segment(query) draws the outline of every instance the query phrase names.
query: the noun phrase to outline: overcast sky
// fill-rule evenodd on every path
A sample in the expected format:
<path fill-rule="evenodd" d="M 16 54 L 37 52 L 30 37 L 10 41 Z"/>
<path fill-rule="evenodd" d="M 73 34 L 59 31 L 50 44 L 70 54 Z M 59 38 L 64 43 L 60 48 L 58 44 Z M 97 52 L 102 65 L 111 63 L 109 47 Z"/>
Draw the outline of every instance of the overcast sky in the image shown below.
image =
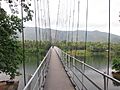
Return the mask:
<path fill-rule="evenodd" d="M 56 25 L 57 17 L 58 8 L 58 4 L 59 0 L 49 0 L 50 11 L 51 27 L 51 28 L 56 29 L 60 29 L 65 30 L 67 25 L 67 30 L 72 29 L 73 16 L 74 0 L 60 0 L 60 6 L 58 20 L 58 25 Z M 110 0 L 88 0 L 89 1 L 89 5 L 88 22 L 88 30 L 97 30 L 105 32 L 108 32 L 108 23 L 109 25 L 108 19 L 109 11 L 108 13 L 109 7 L 108 9 L 109 1 Z M 113 34 L 120 35 L 120 24 L 119 20 L 120 20 L 119 14 L 120 8 L 120 0 L 111 0 L 111 31 Z M 74 27 L 75 31 L 77 26 L 78 12 L 78 1 L 80 1 L 79 14 L 79 29 L 81 30 L 85 30 L 86 12 L 86 2 L 87 0 L 75 0 L 75 4 L 74 25 Z M 41 12 L 42 12 L 40 18 L 42 17 L 41 22 L 41 27 L 44 27 L 44 18 L 48 16 L 46 16 L 44 14 L 44 10 L 43 10 L 45 7 L 47 11 L 47 4 L 45 4 L 47 0 L 41 0 L 41 6 L 40 4 Z M 23 24 L 26 26 L 34 26 L 34 20 L 33 18 L 33 21 Z M 69 26 L 69 18 L 71 15 L 70 21 L 70 29 Z M 6 6 L 4 6 L 4 8 L 9 8 Z M 32 9 L 34 6 L 35 5 L 32 5 Z M 65 23 L 67 20 L 67 24 Z M 31 0 L 33 1 L 35 0 Z M 71 14 L 70 13 L 71 11 Z"/>
<path fill-rule="evenodd" d="M 108 13 L 109 7 L 109 0 L 88 0 L 89 2 L 89 6 L 88 21 L 88 30 L 99 30 L 104 32 L 108 32 L 108 22 L 109 24 L 108 20 L 109 16 L 108 18 L 109 12 Z M 120 17 L 119 19 L 120 4 L 120 0 L 111 0 L 111 32 L 115 34 L 120 35 L 120 23 L 119 21 Z M 80 24 L 79 26 L 81 30 L 85 30 L 86 13 L 86 0 L 79 0 L 80 2 L 80 10 L 79 17 L 80 15 L 79 24 Z M 58 0 L 50 0 L 51 2 L 50 4 L 51 8 L 52 9 L 50 9 L 52 13 L 51 14 L 51 20 L 53 20 L 53 22 L 51 21 L 53 23 L 54 23 L 55 19 L 54 18 L 56 17 L 55 14 L 56 16 L 55 12 L 57 8 L 56 8 L 58 4 L 55 3 L 58 3 Z M 78 0 L 75 0 L 76 3 L 75 4 L 76 8 L 75 9 L 75 22 L 77 22 L 77 15 L 78 9 L 77 11 L 78 4 Z M 68 5 L 69 3 L 72 9 L 73 6 L 73 2 L 74 0 L 71 0 L 71 3 L 70 0 L 61 0 L 62 5 L 63 4 L 67 4 L 66 3 L 62 3 L 62 2 L 67 1 L 68 3 Z M 64 11 L 65 11 L 64 7 L 61 6 L 61 10 Z M 69 5 L 68 8 L 70 9 Z M 69 14 L 69 9 L 68 12 Z M 53 25 L 55 24 L 51 24 Z"/>

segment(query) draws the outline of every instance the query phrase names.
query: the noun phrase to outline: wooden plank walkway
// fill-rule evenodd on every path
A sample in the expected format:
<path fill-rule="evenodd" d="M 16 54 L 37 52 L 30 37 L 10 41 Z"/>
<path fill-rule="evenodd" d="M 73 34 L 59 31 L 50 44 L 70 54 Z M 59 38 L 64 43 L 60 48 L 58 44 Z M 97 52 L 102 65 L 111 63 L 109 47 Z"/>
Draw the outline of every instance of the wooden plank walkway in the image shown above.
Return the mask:
<path fill-rule="evenodd" d="M 75 90 L 72 84 L 65 71 L 56 53 L 54 49 L 52 49 L 51 57 L 49 67 L 48 73 L 46 78 L 45 87 L 44 85 L 44 90 Z"/>

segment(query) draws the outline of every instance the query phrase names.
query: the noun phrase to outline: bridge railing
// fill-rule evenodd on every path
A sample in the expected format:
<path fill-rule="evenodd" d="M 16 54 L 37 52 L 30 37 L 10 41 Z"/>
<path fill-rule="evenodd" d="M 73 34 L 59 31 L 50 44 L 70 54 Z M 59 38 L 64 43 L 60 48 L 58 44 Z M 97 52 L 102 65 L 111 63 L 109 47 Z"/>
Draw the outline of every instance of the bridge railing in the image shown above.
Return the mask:
<path fill-rule="evenodd" d="M 48 70 L 48 66 L 49 62 L 50 59 L 49 59 L 51 55 L 51 48 L 50 48 L 46 55 L 36 70 L 30 79 L 27 83 L 23 90 L 42 90 L 43 86 L 44 88 L 45 78 L 48 71 L 46 70 Z"/>
<path fill-rule="evenodd" d="M 119 87 L 115 87 L 113 84 L 117 85 L 119 84 L 120 86 L 120 81 L 108 75 L 103 72 L 98 70 L 91 66 L 87 64 L 82 61 L 79 60 L 72 56 L 71 56 L 60 49 L 56 47 L 56 49 L 55 49 L 64 67 L 68 74 L 68 75 L 75 86 L 77 90 L 119 90 Z M 110 86 L 113 85 L 113 87 Z"/>

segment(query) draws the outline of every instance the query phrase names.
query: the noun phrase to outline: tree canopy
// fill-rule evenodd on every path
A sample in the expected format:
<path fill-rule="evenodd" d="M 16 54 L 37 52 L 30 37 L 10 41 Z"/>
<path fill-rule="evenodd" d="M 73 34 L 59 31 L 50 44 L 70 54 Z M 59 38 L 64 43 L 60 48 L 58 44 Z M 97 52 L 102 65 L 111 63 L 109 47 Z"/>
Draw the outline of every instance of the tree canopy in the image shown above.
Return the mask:
<path fill-rule="evenodd" d="M 32 16 L 33 10 L 30 9 L 31 4 L 30 1 L 32 0 L 26 0 L 28 1 L 24 0 L 0 0 L 0 4 L 3 1 L 7 3 L 9 6 L 11 10 L 12 15 L 8 15 L 6 11 L 2 8 L 5 8 L 0 6 L 0 72 L 7 73 L 5 74 L 10 75 L 11 80 L 12 79 L 20 72 L 17 72 L 18 66 L 22 61 L 22 58 L 21 47 L 18 41 L 17 40 L 18 36 L 17 35 L 18 32 L 22 32 L 23 28 L 22 24 L 22 20 L 18 17 L 13 14 L 16 14 L 14 13 L 19 14 L 19 11 L 15 8 L 21 7 L 21 10 L 26 13 L 24 17 L 23 18 L 24 22 L 31 20 L 32 20 L 33 14 Z"/>
<path fill-rule="evenodd" d="M 6 11 L 4 9 L 0 8 L 0 71 L 7 74 L 8 76 L 9 74 L 11 79 L 15 77 L 15 75 L 17 75 L 18 74 L 17 69 L 18 69 L 18 65 L 20 64 L 22 60 L 21 59 L 21 50 L 17 40 L 18 36 L 17 38 L 17 32 L 21 32 L 22 28 L 21 30 L 21 18 L 20 20 L 17 16 L 11 15 L 12 16 L 8 15 L 7 15 Z"/>
<path fill-rule="evenodd" d="M 0 0 L 0 8 L 3 1 L 7 3 L 8 4 L 12 14 L 20 14 L 21 10 L 20 12 L 18 8 L 22 7 L 23 10 L 25 14 L 24 15 L 23 19 L 25 22 L 31 20 L 32 20 L 33 14 L 33 10 L 30 9 L 31 5 L 31 0 Z M 4 8 L 3 6 L 2 8 Z"/>

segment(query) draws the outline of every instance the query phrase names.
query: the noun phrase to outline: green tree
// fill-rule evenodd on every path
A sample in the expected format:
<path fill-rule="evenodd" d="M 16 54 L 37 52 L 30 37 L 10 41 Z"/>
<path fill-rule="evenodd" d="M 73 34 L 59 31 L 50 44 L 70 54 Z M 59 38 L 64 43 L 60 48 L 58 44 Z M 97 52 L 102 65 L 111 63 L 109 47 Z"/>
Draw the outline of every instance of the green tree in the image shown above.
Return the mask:
<path fill-rule="evenodd" d="M 0 8 L 0 71 L 7 74 L 8 75 L 10 75 L 10 79 L 12 79 L 18 74 L 17 69 L 18 69 L 18 65 L 22 62 L 21 57 L 21 52 L 20 45 L 18 44 L 17 37 L 18 39 L 17 35 L 17 32 L 21 32 L 22 28 L 21 30 L 21 18 L 20 20 L 17 16 L 11 15 L 12 16 L 7 15 L 6 11 L 4 9 Z"/>
<path fill-rule="evenodd" d="M 120 72 L 120 57 L 116 57 L 118 58 L 114 58 L 112 64 L 112 69 L 114 69 L 119 72 Z"/>

